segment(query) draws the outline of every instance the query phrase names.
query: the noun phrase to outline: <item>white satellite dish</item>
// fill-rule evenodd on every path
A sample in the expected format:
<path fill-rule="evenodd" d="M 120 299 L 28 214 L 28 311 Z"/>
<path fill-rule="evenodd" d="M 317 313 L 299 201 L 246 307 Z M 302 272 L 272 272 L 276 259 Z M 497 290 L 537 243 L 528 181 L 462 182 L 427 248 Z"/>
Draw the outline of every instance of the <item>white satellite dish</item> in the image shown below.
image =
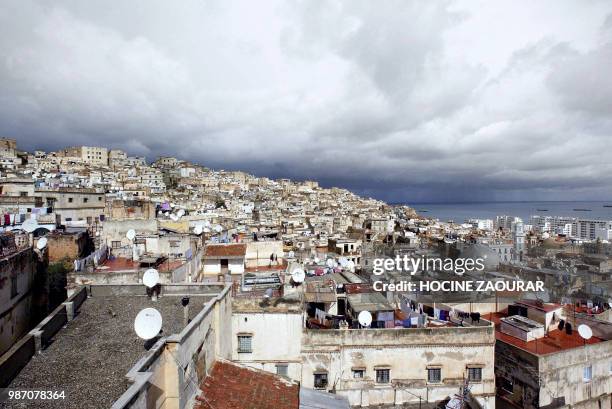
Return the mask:
<path fill-rule="evenodd" d="M 288 258 L 293 258 L 295 257 L 295 253 L 293 251 L 289 251 L 288 254 Z"/>
<path fill-rule="evenodd" d="M 340 266 L 344 267 L 343 268 L 347 267 L 348 261 L 349 260 L 345 257 L 340 257 L 338 261 L 339 261 Z"/>
<path fill-rule="evenodd" d="M 321 260 L 317 257 L 316 258 L 315 256 L 314 261 L 317 265 L 320 261 Z"/>
<path fill-rule="evenodd" d="M 294 283 L 298 284 L 303 282 L 305 278 L 305 273 L 303 269 L 299 268 L 297 268 L 292 272 L 291 276 Z"/>
<path fill-rule="evenodd" d="M 139 312 L 135 319 L 134 324 L 134 328 L 137 335 L 144 340 L 148 340 L 153 338 L 158 335 L 161 329 L 162 325 L 162 317 L 160 313 L 156 309 L 152 308 L 145 308 Z"/>
<path fill-rule="evenodd" d="M 212 231 L 208 228 L 206 226 L 203 230 L 203 232 L 208 233 Z"/>
<path fill-rule="evenodd" d="M 265 292 L 263 297 L 266 299 L 267 299 L 271 298 L 273 294 L 273 289 L 271 288 L 267 288 Z"/>
<path fill-rule="evenodd" d="M 175 207 L 175 204 L 174 203 L 170 203 L 170 207 L 173 208 Z"/>
<path fill-rule="evenodd" d="M 37 229 L 38 228 L 38 224 L 36 219 L 26 219 L 22 224 L 22 229 L 29 233 L 30 233 Z"/>
<path fill-rule="evenodd" d="M 170 217 L 173 221 L 178 221 L 179 219 L 179 217 L 177 215 L 173 214 L 171 214 Z"/>
<path fill-rule="evenodd" d="M 203 226 L 199 224 L 194 227 L 194 233 L 197 235 L 201 234 L 203 231 Z"/>
<path fill-rule="evenodd" d="M 354 271 L 355 269 L 355 263 L 351 260 L 350 259 L 347 263 L 347 264 L 346 268 L 350 270 L 350 271 Z"/>
<path fill-rule="evenodd" d="M 126 233 L 126 237 L 130 240 L 134 240 L 136 233 L 134 229 L 129 229 Z"/>
<path fill-rule="evenodd" d="M 327 259 L 326 264 L 329 268 L 333 268 L 335 263 L 333 259 Z"/>
<path fill-rule="evenodd" d="M 185 210 L 184 209 L 180 209 L 177 213 L 177 215 L 179 218 L 183 216 L 185 214 Z"/>
<path fill-rule="evenodd" d="M 47 238 L 43 237 L 39 239 L 37 243 L 37 247 L 39 250 L 43 250 L 47 245 Z"/>
<path fill-rule="evenodd" d="M 593 334 L 591 329 L 588 325 L 582 324 L 578 326 L 578 332 L 579 334 L 585 341 L 591 338 Z"/>
<path fill-rule="evenodd" d="M 146 270 L 144 274 L 143 275 L 143 283 L 146 287 L 151 288 L 155 287 L 159 282 L 159 274 L 157 270 L 152 268 L 147 270 Z"/>
<path fill-rule="evenodd" d="M 358 320 L 361 325 L 365 327 L 369 327 L 372 321 L 372 316 L 370 312 L 366 311 L 361 311 L 358 316 Z"/>
<path fill-rule="evenodd" d="M 221 225 L 215 225 L 214 228 L 215 231 L 219 233 L 220 232 L 224 229 L 223 228 Z"/>

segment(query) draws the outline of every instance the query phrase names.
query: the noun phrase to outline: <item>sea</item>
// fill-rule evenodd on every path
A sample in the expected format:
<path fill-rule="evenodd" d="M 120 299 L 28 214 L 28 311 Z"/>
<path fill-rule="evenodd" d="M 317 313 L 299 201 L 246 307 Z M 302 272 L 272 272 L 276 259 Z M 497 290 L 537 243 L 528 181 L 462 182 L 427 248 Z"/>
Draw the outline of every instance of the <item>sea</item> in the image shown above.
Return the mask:
<path fill-rule="evenodd" d="M 490 202 L 446 203 L 406 203 L 406 205 L 412 207 L 423 217 L 436 218 L 442 221 L 452 221 L 460 223 L 472 218 L 483 219 L 494 219 L 498 215 L 517 216 L 527 223 L 532 215 L 551 216 L 560 216 L 593 219 L 612 220 L 612 201 L 532 201 Z"/>

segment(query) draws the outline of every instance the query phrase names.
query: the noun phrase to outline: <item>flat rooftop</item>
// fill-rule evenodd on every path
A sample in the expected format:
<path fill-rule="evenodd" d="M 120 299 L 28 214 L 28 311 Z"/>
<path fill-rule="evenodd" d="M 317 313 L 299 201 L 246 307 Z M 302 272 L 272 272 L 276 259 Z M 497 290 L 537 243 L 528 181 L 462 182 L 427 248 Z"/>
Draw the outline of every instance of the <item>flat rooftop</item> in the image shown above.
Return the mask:
<path fill-rule="evenodd" d="M 97 273 L 127 271 L 135 271 L 147 269 L 150 267 L 142 267 L 139 261 L 134 261 L 128 258 L 122 257 L 114 257 L 116 258 L 106 260 L 94 270 Z M 184 264 L 185 260 L 167 260 L 154 267 L 160 272 L 170 272 Z"/>
<path fill-rule="evenodd" d="M 38 354 L 34 355 L 8 387 L 11 388 L 65 391 L 66 399 L 55 401 L 25 401 L 21 403 L 0 403 L 0 408 L 100 408 L 109 407 L 131 386 L 125 375 L 146 351 L 144 347 L 145 342 L 136 335 L 133 328 L 133 322 L 138 312 L 144 308 L 151 307 L 156 308 L 163 317 L 162 336 L 178 333 L 183 329 L 183 309 L 180 295 L 164 295 L 154 302 L 145 296 L 116 295 L 118 296 L 94 296 L 87 299 L 80 308 L 78 315 L 56 334 L 50 344 Z M 212 297 L 204 295 L 190 295 L 189 312 L 190 320 L 195 317 Z"/>
<path fill-rule="evenodd" d="M 496 339 L 503 342 L 537 355 L 545 355 L 584 346 L 585 343 L 578 333 L 577 328 L 574 329 L 570 336 L 564 331 L 555 328 L 550 330 L 545 337 L 529 341 L 525 341 L 507 334 L 501 332 L 500 326 L 501 318 L 506 318 L 508 314 L 500 313 L 493 313 L 482 316 L 487 320 L 491 321 L 495 324 Z M 593 336 L 585 344 L 597 344 L 606 340 Z"/>

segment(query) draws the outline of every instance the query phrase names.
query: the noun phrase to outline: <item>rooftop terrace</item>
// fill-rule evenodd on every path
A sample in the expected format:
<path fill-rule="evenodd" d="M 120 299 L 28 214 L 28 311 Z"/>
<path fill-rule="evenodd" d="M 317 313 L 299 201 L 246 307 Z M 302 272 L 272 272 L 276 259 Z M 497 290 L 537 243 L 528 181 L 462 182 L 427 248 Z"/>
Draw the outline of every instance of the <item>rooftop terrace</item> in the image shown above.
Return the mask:
<path fill-rule="evenodd" d="M 125 375 L 145 352 L 145 341 L 137 337 L 133 328 L 134 319 L 139 311 L 147 307 L 156 308 L 163 316 L 162 337 L 180 332 L 183 328 L 183 308 L 181 304 L 181 295 L 162 295 L 155 303 L 145 296 L 133 295 L 135 289 L 142 289 L 142 286 L 92 286 L 93 295 L 82 304 L 78 314 L 53 336 L 46 348 L 34 355 L 8 387 L 65 391 L 66 399 L 57 401 L 39 401 L 8 404 L 0 402 L 0 408 L 97 408 L 110 407 L 131 385 Z M 202 287 L 201 295 L 190 295 L 189 316 L 191 320 L 213 296 L 205 293 L 213 287 Z M 98 293 L 95 288 L 102 289 Z"/>
<path fill-rule="evenodd" d="M 570 334 L 556 328 L 550 331 L 542 338 L 529 341 L 524 341 L 520 339 L 504 333 L 500 330 L 501 319 L 508 316 L 504 313 L 493 313 L 491 314 L 485 314 L 484 318 L 494 323 L 496 332 L 496 339 L 537 355 L 545 355 L 584 346 L 585 342 L 575 330 Z M 595 344 L 606 341 L 602 339 L 594 336 L 585 343 L 588 344 Z"/>

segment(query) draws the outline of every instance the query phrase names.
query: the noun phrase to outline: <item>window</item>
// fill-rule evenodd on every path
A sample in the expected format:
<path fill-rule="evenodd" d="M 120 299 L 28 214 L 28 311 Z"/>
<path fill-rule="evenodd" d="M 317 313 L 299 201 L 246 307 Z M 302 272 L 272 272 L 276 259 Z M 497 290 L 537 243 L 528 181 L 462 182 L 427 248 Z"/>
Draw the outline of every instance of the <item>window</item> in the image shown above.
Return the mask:
<path fill-rule="evenodd" d="M 121 241 L 112 241 L 111 246 L 112 244 L 112 248 L 116 249 L 121 247 Z"/>
<path fill-rule="evenodd" d="M 251 353 L 252 351 L 252 336 L 250 335 L 239 335 L 238 338 L 238 352 L 241 353 Z"/>
<path fill-rule="evenodd" d="M 169 240 L 169 246 L 173 248 L 174 248 L 180 247 L 180 241 L 175 240 L 171 240 L 170 242 Z"/>
<path fill-rule="evenodd" d="M 482 368 L 478 367 L 468 367 L 468 380 L 471 382 L 481 382 L 482 380 Z"/>
<path fill-rule="evenodd" d="M 510 379 L 508 379 L 503 377 L 501 378 L 500 379 L 500 385 L 502 389 L 510 393 L 513 393 L 513 381 Z"/>
<path fill-rule="evenodd" d="M 98 197 L 98 201 L 102 201 L 102 197 Z"/>
<path fill-rule="evenodd" d="M 428 375 L 428 382 L 433 383 L 437 383 L 441 382 L 441 368 L 429 368 L 427 369 Z"/>
<path fill-rule="evenodd" d="M 88 202 L 88 198 L 83 198 L 83 203 L 87 203 Z"/>
<path fill-rule="evenodd" d="M 26 197 L 28 196 L 28 192 L 21 191 L 20 194 L 21 197 Z"/>
<path fill-rule="evenodd" d="M 71 197 L 69 197 L 68 200 L 69 203 L 72 203 L 73 202 L 73 198 Z"/>
<path fill-rule="evenodd" d="M 584 382 L 590 382 L 592 379 L 592 366 L 589 365 L 589 366 L 584 367 L 583 374 L 583 378 Z"/>
<path fill-rule="evenodd" d="M 376 369 L 376 382 L 379 383 L 389 383 L 390 375 L 390 370 L 388 369 Z"/>
<path fill-rule="evenodd" d="M 12 276 L 11 277 L 11 298 L 13 298 L 17 296 L 18 294 L 18 284 L 17 277 L 18 276 L 14 275 Z"/>
<path fill-rule="evenodd" d="M 360 379 L 364 378 L 365 369 L 355 369 L 351 372 L 353 373 L 353 378 L 356 379 Z"/>
<path fill-rule="evenodd" d="M 288 376 L 288 365 L 286 364 L 277 364 L 276 367 L 276 374 L 281 376 L 286 377 Z"/>
<path fill-rule="evenodd" d="M 326 373 L 315 373 L 314 376 L 314 387 L 317 389 L 324 389 L 327 387 L 328 383 L 328 374 Z"/>

